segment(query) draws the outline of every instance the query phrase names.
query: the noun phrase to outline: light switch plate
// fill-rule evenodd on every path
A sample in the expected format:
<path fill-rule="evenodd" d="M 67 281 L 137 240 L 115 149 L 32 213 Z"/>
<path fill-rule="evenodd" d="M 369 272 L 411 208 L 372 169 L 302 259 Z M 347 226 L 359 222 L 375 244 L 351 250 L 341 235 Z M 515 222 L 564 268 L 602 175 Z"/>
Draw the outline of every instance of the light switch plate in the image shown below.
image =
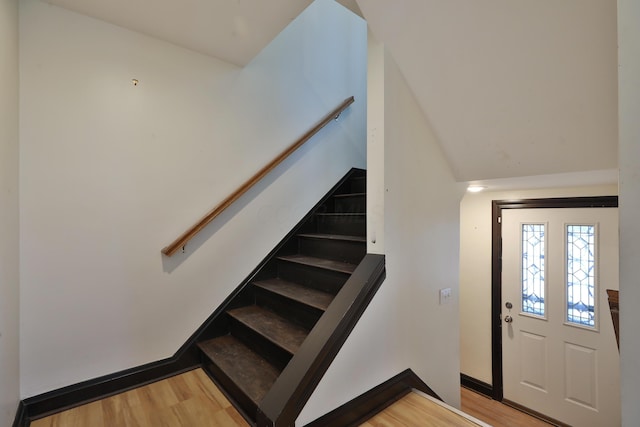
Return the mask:
<path fill-rule="evenodd" d="M 440 305 L 442 305 L 449 304 L 451 300 L 452 296 L 452 289 L 450 288 L 444 288 L 439 291 L 440 293 L 440 302 L 439 300 Z"/>

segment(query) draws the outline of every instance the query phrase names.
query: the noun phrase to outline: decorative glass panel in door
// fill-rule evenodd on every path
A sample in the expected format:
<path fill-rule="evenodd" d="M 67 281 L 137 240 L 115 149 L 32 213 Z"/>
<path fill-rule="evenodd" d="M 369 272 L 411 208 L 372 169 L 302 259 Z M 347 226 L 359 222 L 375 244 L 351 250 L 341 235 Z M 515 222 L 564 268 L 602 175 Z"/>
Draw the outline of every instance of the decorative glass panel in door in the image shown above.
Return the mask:
<path fill-rule="evenodd" d="M 545 317 L 545 224 L 522 224 L 521 284 L 522 294 L 522 312 L 525 313 Z"/>
<path fill-rule="evenodd" d="M 596 264 L 595 259 L 596 237 L 594 225 L 566 225 L 567 263 L 566 291 L 567 299 L 567 322 L 588 327 L 595 327 Z"/>

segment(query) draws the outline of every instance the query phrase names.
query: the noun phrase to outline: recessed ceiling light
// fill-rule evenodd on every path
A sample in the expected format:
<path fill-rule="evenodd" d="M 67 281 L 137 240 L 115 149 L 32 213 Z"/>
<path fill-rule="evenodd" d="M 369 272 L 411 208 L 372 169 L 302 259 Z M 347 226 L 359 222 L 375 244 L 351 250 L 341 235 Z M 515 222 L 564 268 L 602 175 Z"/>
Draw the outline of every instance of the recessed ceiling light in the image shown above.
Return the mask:
<path fill-rule="evenodd" d="M 476 185 L 470 185 L 469 187 L 468 185 L 467 191 L 470 192 L 475 193 L 480 192 L 486 189 L 487 188 L 486 186 Z"/>

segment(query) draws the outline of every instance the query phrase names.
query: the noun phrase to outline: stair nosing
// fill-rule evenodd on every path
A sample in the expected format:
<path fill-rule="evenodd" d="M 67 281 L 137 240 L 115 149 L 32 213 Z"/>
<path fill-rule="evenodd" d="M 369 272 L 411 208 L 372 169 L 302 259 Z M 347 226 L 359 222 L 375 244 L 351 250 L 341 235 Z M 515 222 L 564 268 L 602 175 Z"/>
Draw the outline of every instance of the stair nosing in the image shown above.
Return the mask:
<path fill-rule="evenodd" d="M 328 212 L 330 213 L 324 212 L 326 213 L 317 213 L 314 215 L 321 216 L 366 216 L 366 212 L 355 212 L 357 213 L 351 212 L 346 213 L 338 212 Z"/>
<path fill-rule="evenodd" d="M 240 340 L 230 335 L 223 335 L 197 343 L 198 348 L 204 353 L 209 360 L 209 362 L 213 364 L 226 376 L 232 381 L 235 385 L 248 399 L 252 401 L 254 405 L 258 406 L 264 395 L 260 398 L 256 399 L 254 394 L 250 392 L 246 386 L 244 381 L 239 381 L 240 378 L 236 373 L 229 369 L 225 369 L 224 364 L 220 365 L 220 359 L 211 357 L 211 353 L 207 349 L 207 344 L 217 339 L 223 339 L 230 337 L 258 358 L 262 360 L 266 365 L 269 376 L 274 376 L 273 381 L 269 380 L 270 383 L 269 390 L 280 375 L 282 371 L 276 367 L 267 360 L 250 348 Z"/>
<path fill-rule="evenodd" d="M 286 255 L 277 257 L 277 259 L 282 261 L 295 263 L 301 265 L 305 265 L 310 267 L 322 269 L 351 275 L 357 266 L 358 265 L 345 262 L 326 259 L 327 258 L 321 258 L 301 255 L 305 258 L 315 260 L 331 261 L 331 262 L 344 265 L 349 267 L 349 269 L 339 268 L 323 265 L 306 262 L 296 257 L 300 257 L 302 256 L 298 254 L 294 255 Z"/>
<path fill-rule="evenodd" d="M 289 285 L 293 285 L 296 287 L 304 288 L 314 293 L 327 295 L 333 299 L 333 295 L 327 292 L 282 279 L 276 278 L 271 279 L 267 279 L 253 282 L 254 285 L 267 292 L 274 294 L 276 294 L 281 297 L 307 306 L 322 311 L 322 312 L 326 311 L 331 302 L 325 305 L 327 306 L 299 298 L 297 298 L 291 295 L 269 287 L 271 281 L 278 281 Z"/>
<path fill-rule="evenodd" d="M 346 241 L 358 243 L 366 243 L 366 236 L 348 235 L 335 234 L 327 233 L 301 233 L 296 235 L 299 237 L 308 238 L 314 239 L 325 240 Z"/>
<path fill-rule="evenodd" d="M 232 313 L 250 307 L 254 307 L 260 311 L 264 312 L 278 319 L 278 321 L 282 321 L 289 324 L 297 329 L 306 331 L 305 339 L 309 332 L 308 330 L 290 322 L 286 319 L 271 311 L 258 306 L 248 306 L 246 307 L 242 307 L 230 310 L 227 310 L 227 314 L 237 321 L 261 336 L 265 339 L 293 356 L 302 344 L 303 340 L 297 345 L 297 348 L 293 349 L 285 343 L 277 340 L 272 336 L 267 335 L 260 330 L 255 328 L 252 324 Z"/>
<path fill-rule="evenodd" d="M 355 197 L 359 197 L 366 196 L 366 192 L 359 192 L 355 193 L 347 193 L 337 194 L 333 195 L 334 198 L 338 198 Z"/>

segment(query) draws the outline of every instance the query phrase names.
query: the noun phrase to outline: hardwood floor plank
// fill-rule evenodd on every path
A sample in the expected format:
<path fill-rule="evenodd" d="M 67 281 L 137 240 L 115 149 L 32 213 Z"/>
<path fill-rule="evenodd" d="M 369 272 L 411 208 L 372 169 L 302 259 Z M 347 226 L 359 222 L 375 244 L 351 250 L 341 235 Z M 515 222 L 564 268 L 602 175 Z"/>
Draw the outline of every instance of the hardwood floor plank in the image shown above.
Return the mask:
<path fill-rule="evenodd" d="M 548 427 L 552 425 L 520 411 L 465 388 L 461 388 L 461 409 L 465 412 L 495 427 Z"/>
<path fill-rule="evenodd" d="M 475 427 L 479 425 L 430 401 L 416 393 L 410 393 L 361 425 L 361 427 L 416 427 L 420 426 L 441 427 Z M 494 427 L 548 427 L 551 425 L 520 411 L 467 389 L 461 388 L 462 411 L 477 419 Z"/>
<path fill-rule="evenodd" d="M 405 396 L 369 420 L 362 426 L 371 427 L 415 427 L 419 426 L 448 427 L 480 427 L 478 424 L 419 394 L 415 393 L 410 393 Z"/>
<path fill-rule="evenodd" d="M 181 402 L 190 399 L 194 397 L 194 393 L 189 387 L 184 375 L 179 375 L 167 379 L 167 381 L 178 401 Z M 192 376 L 188 376 L 189 378 Z"/>
<path fill-rule="evenodd" d="M 361 425 L 361 427 L 397 427 L 396 420 L 390 415 L 383 412 L 376 416 L 372 419 Z"/>
<path fill-rule="evenodd" d="M 217 410 L 222 410 L 228 408 L 234 408 L 225 396 L 212 381 L 203 370 L 200 369 L 193 371 L 193 375 L 184 378 L 185 381 L 190 389 L 198 391 L 195 395 L 206 400 L 206 404 Z"/>
<path fill-rule="evenodd" d="M 248 427 L 247 423 L 205 373 L 200 368 L 177 376 L 84 405 L 32 422 L 31 427 L 162 427 L 186 427 L 190 426 L 207 427 Z"/>
<path fill-rule="evenodd" d="M 32 422 L 30 427 L 185 427 L 189 426 L 208 427 L 248 427 L 247 423 L 201 368 L 183 374 L 98 401 L 84 405 Z M 420 426 L 449 427 L 478 427 L 476 423 L 444 408 L 416 393 L 410 393 L 361 425 L 363 427 L 416 427 Z M 550 424 L 467 389 L 461 388 L 462 411 L 495 427 L 549 427 Z"/>
<path fill-rule="evenodd" d="M 232 422 L 231 426 L 248 426 L 247 422 L 244 419 L 240 414 L 233 406 L 230 406 L 225 409 L 225 411 L 229 417 L 229 418 Z"/>

